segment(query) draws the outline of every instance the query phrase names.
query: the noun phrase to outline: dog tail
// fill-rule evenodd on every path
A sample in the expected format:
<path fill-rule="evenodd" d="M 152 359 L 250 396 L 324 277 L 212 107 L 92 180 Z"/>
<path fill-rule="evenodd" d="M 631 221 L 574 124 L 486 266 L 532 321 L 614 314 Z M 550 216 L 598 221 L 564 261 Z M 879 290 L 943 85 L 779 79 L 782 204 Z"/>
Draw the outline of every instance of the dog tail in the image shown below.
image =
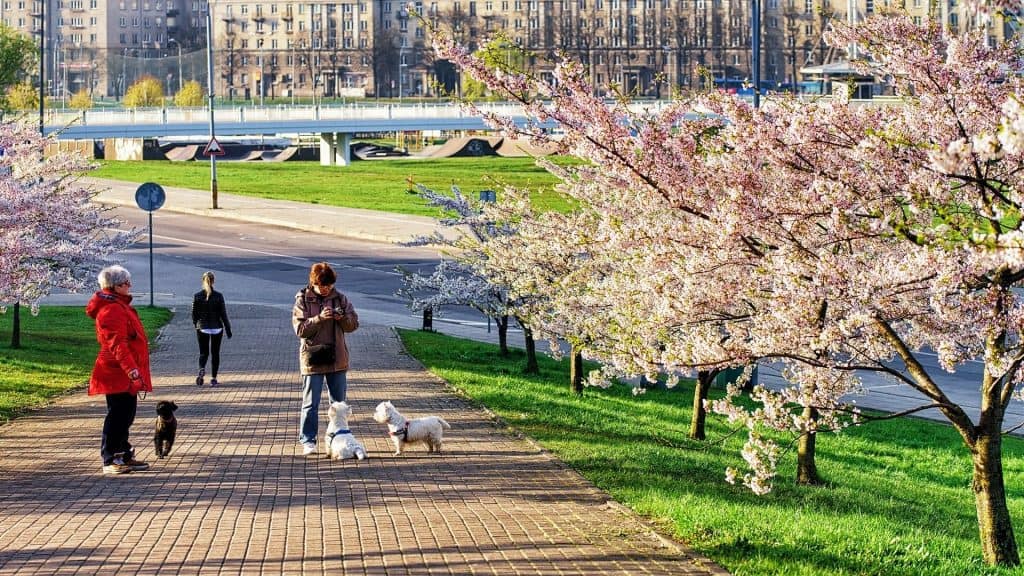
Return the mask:
<path fill-rule="evenodd" d="M 451 427 L 443 418 L 437 417 L 438 421 L 442 424 L 443 428 L 448 429 L 452 428 Z"/>

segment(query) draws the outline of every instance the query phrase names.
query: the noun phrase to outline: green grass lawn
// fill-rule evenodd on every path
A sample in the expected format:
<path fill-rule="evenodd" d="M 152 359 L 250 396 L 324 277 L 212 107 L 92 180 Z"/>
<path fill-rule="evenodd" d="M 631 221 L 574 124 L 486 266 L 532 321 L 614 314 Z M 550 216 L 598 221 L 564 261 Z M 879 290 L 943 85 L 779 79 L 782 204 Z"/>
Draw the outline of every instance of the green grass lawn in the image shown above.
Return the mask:
<path fill-rule="evenodd" d="M 446 193 L 454 183 L 466 194 L 476 195 L 482 189 L 501 190 L 502 184 L 531 189 L 534 205 L 543 210 L 563 210 L 568 204 L 552 190 L 557 179 L 539 167 L 529 158 L 484 157 L 480 158 L 450 158 L 430 160 L 403 160 L 355 161 L 348 167 L 324 167 L 315 162 L 260 163 L 256 162 L 222 162 L 217 165 L 218 191 L 233 194 L 436 217 L 438 210 L 428 206 L 415 194 L 409 193 L 408 179 Z M 105 161 L 91 176 L 137 182 L 142 178 L 162 185 L 199 189 L 209 189 L 210 167 L 208 162 L 128 161 Z"/>
<path fill-rule="evenodd" d="M 21 308 L 21 348 L 10 349 L 13 311 L 9 307 L 6 314 L 0 314 L 0 424 L 29 409 L 41 406 L 52 398 L 68 391 L 86 386 L 98 351 L 93 320 L 86 315 L 83 307 L 43 306 L 37 316 L 32 316 L 26 308 Z M 170 320 L 171 313 L 168 309 L 139 306 L 138 310 L 151 342 L 155 337 L 158 330 Z"/>
<path fill-rule="evenodd" d="M 962 442 L 949 425 L 909 418 L 876 422 L 841 433 L 819 435 L 817 464 L 827 487 L 794 486 L 795 452 L 784 453 L 774 491 L 763 498 L 724 481 L 725 466 L 743 467 L 739 452 L 743 434 L 735 434 L 722 417 L 709 416 L 707 442 L 687 439 L 692 393 L 690 384 L 674 391 L 654 391 L 635 397 L 623 387 L 587 390 L 578 398 L 568 391 L 568 364 L 541 357 L 542 377 L 523 377 L 524 355 L 516 350 L 510 358 L 501 358 L 495 346 L 428 333 L 402 330 L 401 335 L 410 353 L 468 398 L 491 409 L 513 427 L 530 436 L 601 488 L 736 575 L 942 575 L 946 576 L 1020 574 L 1016 571 L 987 568 L 982 562 L 970 482 L 971 464 Z M 1004 445 L 1006 483 L 1011 511 L 1020 533 L 1024 516 L 1024 441 L 1009 437 Z"/>

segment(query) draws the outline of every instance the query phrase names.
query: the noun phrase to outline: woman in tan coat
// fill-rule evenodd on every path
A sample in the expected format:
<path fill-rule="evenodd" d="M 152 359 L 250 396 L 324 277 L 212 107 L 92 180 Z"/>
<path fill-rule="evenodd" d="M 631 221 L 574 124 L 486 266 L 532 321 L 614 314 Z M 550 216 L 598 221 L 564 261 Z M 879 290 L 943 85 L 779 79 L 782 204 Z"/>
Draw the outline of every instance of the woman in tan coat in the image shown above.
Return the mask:
<path fill-rule="evenodd" d="M 303 398 L 300 416 L 300 432 L 299 441 L 302 446 L 304 455 L 317 454 L 318 410 L 323 387 L 326 383 L 331 402 L 345 401 L 346 396 L 349 355 L 344 334 L 353 332 L 359 327 L 358 317 L 351 303 L 345 295 L 335 290 L 337 276 L 329 264 L 322 262 L 313 265 L 309 275 L 309 285 L 296 293 L 292 320 L 293 328 L 300 340 L 300 370 L 303 385 L 302 390 Z"/>

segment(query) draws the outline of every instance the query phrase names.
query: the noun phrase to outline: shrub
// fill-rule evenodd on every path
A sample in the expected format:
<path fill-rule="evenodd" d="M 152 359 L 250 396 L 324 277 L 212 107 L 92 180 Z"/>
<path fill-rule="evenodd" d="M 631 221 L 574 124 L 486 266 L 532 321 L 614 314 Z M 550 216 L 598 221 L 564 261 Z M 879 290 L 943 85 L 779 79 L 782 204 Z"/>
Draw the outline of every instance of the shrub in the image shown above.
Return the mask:
<path fill-rule="evenodd" d="M 174 97 L 174 102 L 176 106 L 183 107 L 198 107 L 204 105 L 204 96 L 202 86 L 196 80 L 189 80 Z"/>
<path fill-rule="evenodd" d="M 126 92 L 123 104 L 126 108 L 149 107 L 161 106 L 164 102 L 164 98 L 163 89 L 160 82 L 154 77 L 150 76 L 143 76 L 128 88 Z"/>
<path fill-rule="evenodd" d="M 87 90 L 83 88 L 74 94 L 71 98 L 69 104 L 71 108 L 81 110 L 93 108 L 93 101 Z"/>
<path fill-rule="evenodd" d="M 36 87 L 27 81 L 12 86 L 7 95 L 7 103 L 9 108 L 15 110 L 30 110 L 37 109 L 39 105 L 39 95 Z"/>

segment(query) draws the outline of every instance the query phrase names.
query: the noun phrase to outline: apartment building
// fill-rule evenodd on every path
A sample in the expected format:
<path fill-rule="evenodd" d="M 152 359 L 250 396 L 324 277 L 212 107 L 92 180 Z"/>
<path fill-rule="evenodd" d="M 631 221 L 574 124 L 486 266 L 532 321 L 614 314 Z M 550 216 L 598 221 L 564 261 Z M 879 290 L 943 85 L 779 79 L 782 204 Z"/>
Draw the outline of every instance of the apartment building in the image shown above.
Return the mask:
<path fill-rule="evenodd" d="M 429 29 L 441 29 L 476 49 L 500 32 L 509 63 L 546 75 L 559 54 L 579 60 L 586 66 L 596 90 L 613 83 L 622 91 L 645 96 L 663 96 L 673 89 L 732 83 L 751 77 L 751 0 L 424 0 L 350 0 L 299 2 L 264 0 L 27 0 L 0 0 L 0 20 L 17 29 L 36 36 L 44 21 L 48 92 L 55 97 L 85 89 L 97 96 L 119 97 L 143 73 L 158 77 L 172 94 L 184 81 L 195 79 L 206 85 L 206 12 L 209 8 L 213 27 L 214 81 L 217 97 L 258 101 L 264 99 L 361 96 L 428 96 L 461 90 L 459 75 L 448 62 L 438 60 L 430 47 Z M 802 81 L 800 69 L 845 58 L 845 51 L 826 47 L 821 36 L 832 20 L 863 19 L 881 11 L 901 9 L 919 20 L 936 19 L 955 32 L 978 24 L 966 13 L 961 0 L 761 0 L 761 79 L 774 87 Z M 1010 33 L 999 21 L 985 24 L 992 43 Z"/>
<path fill-rule="evenodd" d="M 181 47 L 187 50 L 196 44 L 196 37 L 188 34 L 192 27 L 187 19 L 190 14 L 205 3 L 182 0 L 0 0 L 0 18 L 5 24 L 32 36 L 37 43 L 40 29 L 45 30 L 46 91 L 53 97 L 67 96 L 83 89 L 97 96 L 118 96 L 139 76 L 146 73 L 163 78 L 169 73 L 177 83 L 178 67 L 154 67 L 153 63 Z"/>

